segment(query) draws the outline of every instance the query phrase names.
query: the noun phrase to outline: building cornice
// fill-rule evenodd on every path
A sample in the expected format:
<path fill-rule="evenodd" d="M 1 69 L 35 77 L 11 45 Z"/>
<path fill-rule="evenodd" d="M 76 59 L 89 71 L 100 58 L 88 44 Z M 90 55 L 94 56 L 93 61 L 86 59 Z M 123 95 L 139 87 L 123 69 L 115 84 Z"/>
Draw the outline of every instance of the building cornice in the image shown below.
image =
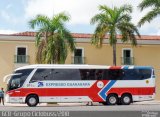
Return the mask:
<path fill-rule="evenodd" d="M 30 42 L 34 42 L 35 40 L 35 32 L 23 32 L 25 33 L 21 33 L 8 35 L 1 34 L 0 37 L 0 41 L 15 41 L 24 42 L 22 41 L 26 42 L 26 41 Z M 145 44 L 146 46 L 146 44 L 149 45 L 160 45 L 160 36 L 150 36 L 145 35 L 141 36 L 141 40 L 140 38 L 137 38 L 137 43 L 141 45 Z M 72 33 L 73 38 L 74 38 L 76 43 L 91 43 L 92 34 L 86 34 L 76 33 Z M 104 40 L 103 42 L 104 44 L 108 44 L 109 43 L 108 36 L 109 35 L 106 35 Z M 120 35 L 117 36 L 118 40 L 117 43 L 120 44 L 124 44 L 121 42 Z"/>

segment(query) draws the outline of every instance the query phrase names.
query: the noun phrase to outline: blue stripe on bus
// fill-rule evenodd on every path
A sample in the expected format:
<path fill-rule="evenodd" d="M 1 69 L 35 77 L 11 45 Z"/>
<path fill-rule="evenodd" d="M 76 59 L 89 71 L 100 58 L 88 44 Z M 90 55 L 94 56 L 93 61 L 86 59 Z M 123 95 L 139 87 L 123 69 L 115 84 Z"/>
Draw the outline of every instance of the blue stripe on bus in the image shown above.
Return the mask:
<path fill-rule="evenodd" d="M 101 89 L 101 92 L 99 94 L 104 101 L 106 101 L 107 96 L 106 95 L 106 94 L 114 84 L 115 84 L 116 80 L 111 80 L 108 85 L 106 85 L 103 89 L 102 91 Z"/>
<path fill-rule="evenodd" d="M 133 66 L 132 70 L 133 69 L 153 69 L 153 67 L 147 66 Z M 122 70 L 123 69 L 129 69 L 130 66 L 123 66 Z"/>
<path fill-rule="evenodd" d="M 124 66 L 123 69 L 129 69 L 129 66 Z"/>
<path fill-rule="evenodd" d="M 134 69 L 152 69 L 152 67 L 146 66 L 135 66 Z"/>

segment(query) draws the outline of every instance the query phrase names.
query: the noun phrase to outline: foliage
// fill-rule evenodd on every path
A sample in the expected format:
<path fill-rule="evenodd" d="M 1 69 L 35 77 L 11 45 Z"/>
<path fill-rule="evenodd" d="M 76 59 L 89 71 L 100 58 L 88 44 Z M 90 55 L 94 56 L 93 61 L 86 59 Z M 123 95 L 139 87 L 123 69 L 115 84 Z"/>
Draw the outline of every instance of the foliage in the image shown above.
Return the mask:
<path fill-rule="evenodd" d="M 139 4 L 138 8 L 142 11 L 147 8 L 152 8 L 146 15 L 141 18 L 138 24 L 140 26 L 144 24 L 146 22 L 150 22 L 159 15 L 160 15 L 160 0 L 144 0 Z"/>
<path fill-rule="evenodd" d="M 121 41 L 124 43 L 129 41 L 133 46 L 137 45 L 136 37 L 135 34 L 136 34 L 140 37 L 139 31 L 138 30 L 136 26 L 132 23 L 131 22 L 131 17 L 130 15 L 132 11 L 132 6 L 128 5 L 124 5 L 118 8 L 118 7 L 111 8 L 105 5 L 100 5 L 99 8 L 100 13 L 95 15 L 91 20 L 91 24 L 96 24 L 96 28 L 92 39 L 92 44 L 96 45 L 97 47 L 101 47 L 106 34 L 108 34 L 109 42 L 110 44 L 113 48 L 113 64 L 116 65 L 116 53 L 117 35 L 120 34 L 121 34 Z"/>
<path fill-rule="evenodd" d="M 43 15 L 38 15 L 33 19 L 29 21 L 29 26 L 33 29 L 38 28 L 38 32 L 36 34 L 36 39 L 35 41 L 36 45 L 38 48 L 36 56 L 36 59 L 38 63 L 64 63 L 66 59 L 68 52 L 68 47 L 70 51 L 74 51 L 75 47 L 74 40 L 72 36 L 68 30 L 65 27 L 64 23 L 68 21 L 69 21 L 70 17 L 65 13 L 63 12 L 56 15 L 51 18 L 48 17 Z"/>

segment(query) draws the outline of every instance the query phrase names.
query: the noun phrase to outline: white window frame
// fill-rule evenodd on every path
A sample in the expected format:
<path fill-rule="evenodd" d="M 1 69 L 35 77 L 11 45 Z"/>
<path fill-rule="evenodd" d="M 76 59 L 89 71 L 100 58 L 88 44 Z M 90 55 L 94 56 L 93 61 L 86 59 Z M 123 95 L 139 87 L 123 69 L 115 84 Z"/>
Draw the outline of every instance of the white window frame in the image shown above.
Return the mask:
<path fill-rule="evenodd" d="M 15 51 L 15 55 L 17 56 L 18 54 L 18 48 L 25 48 L 26 50 L 26 57 L 28 54 L 28 46 L 24 45 L 18 45 L 17 47 L 16 45 Z M 17 57 L 16 58 L 16 62 L 17 61 Z M 18 64 L 19 64 L 19 63 L 18 62 Z"/>
<path fill-rule="evenodd" d="M 132 48 L 123 48 L 122 51 L 122 57 L 124 57 L 124 50 L 130 50 L 131 54 L 131 57 L 133 57 L 133 52 Z"/>
<path fill-rule="evenodd" d="M 26 48 L 26 55 L 28 55 L 28 46 L 22 45 L 18 45 L 17 47 L 16 45 L 15 55 L 18 55 L 18 48 Z"/>

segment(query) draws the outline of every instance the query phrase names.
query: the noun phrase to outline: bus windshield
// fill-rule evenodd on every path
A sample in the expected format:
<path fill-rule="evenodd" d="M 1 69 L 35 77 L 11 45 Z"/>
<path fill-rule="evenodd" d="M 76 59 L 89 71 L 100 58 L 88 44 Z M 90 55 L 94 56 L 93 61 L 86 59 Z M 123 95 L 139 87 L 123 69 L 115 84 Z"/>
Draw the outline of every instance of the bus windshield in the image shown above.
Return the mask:
<path fill-rule="evenodd" d="M 12 76 L 8 84 L 8 88 L 6 89 L 11 90 L 16 89 L 20 87 L 22 87 L 22 86 L 29 75 L 33 70 L 34 69 L 25 69 L 21 70 L 18 70 L 13 73 L 16 74 Z"/>

